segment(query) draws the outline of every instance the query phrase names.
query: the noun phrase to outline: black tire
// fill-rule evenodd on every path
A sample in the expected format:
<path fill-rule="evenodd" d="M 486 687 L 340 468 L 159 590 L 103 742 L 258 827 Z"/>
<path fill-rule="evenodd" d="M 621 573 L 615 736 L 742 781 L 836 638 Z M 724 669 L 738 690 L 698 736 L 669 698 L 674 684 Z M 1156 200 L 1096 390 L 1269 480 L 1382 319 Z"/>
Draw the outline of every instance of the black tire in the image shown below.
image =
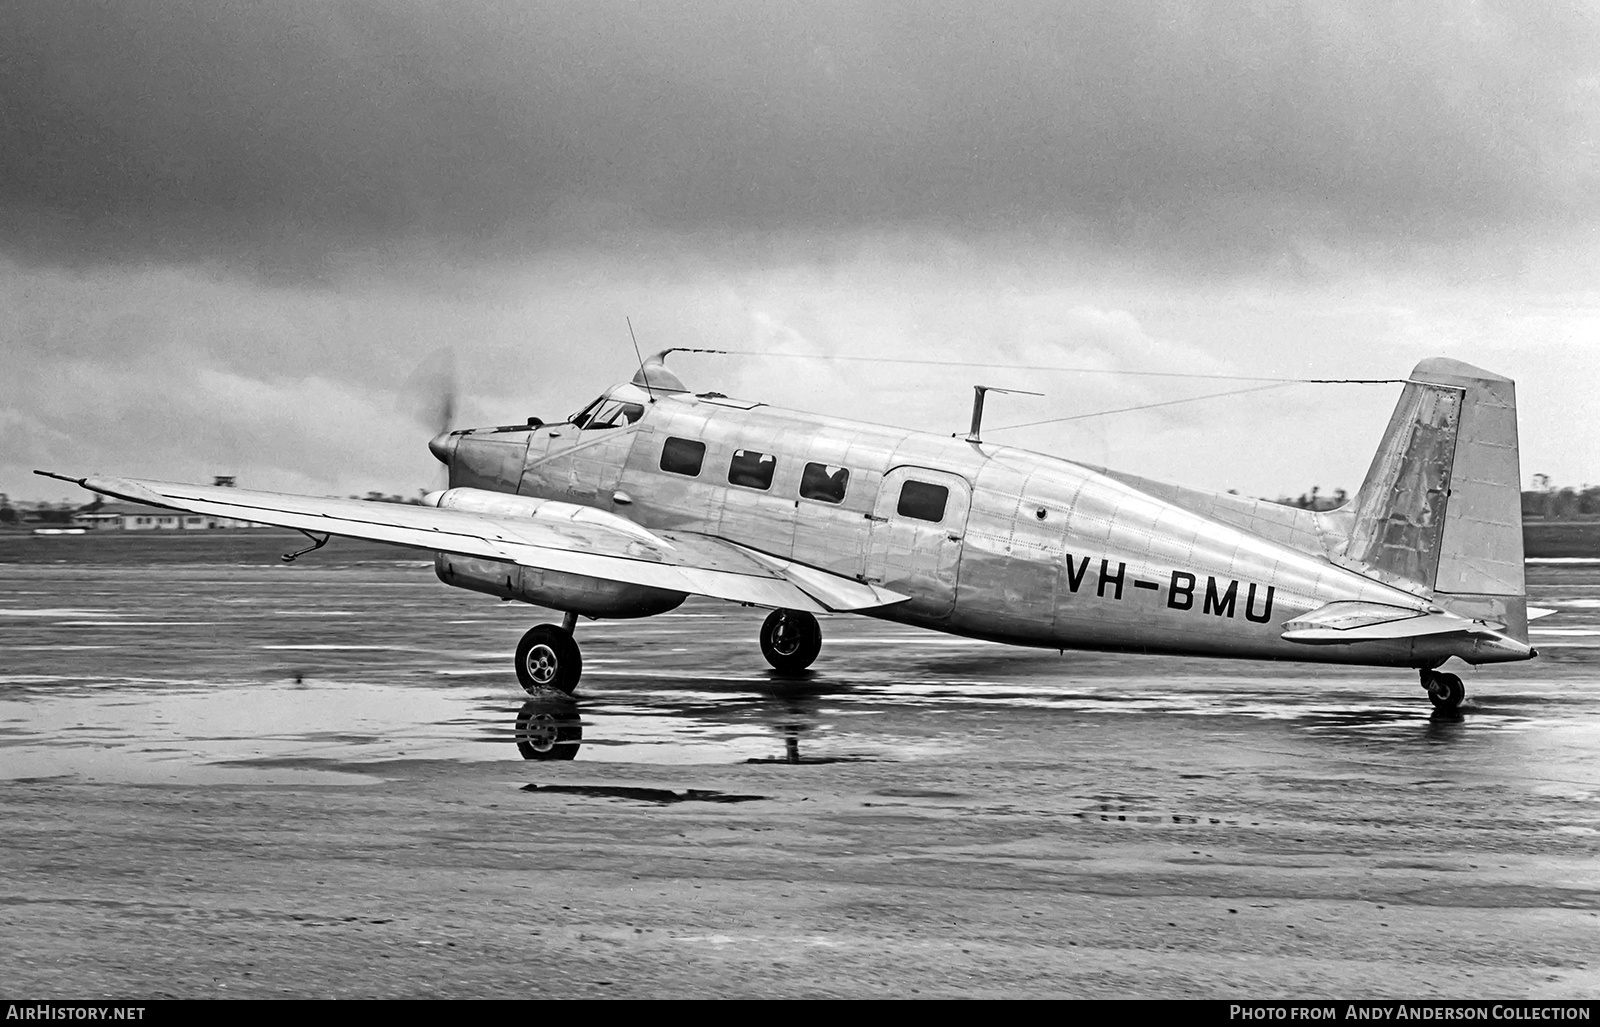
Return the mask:
<path fill-rule="evenodd" d="M 802 672 L 811 665 L 819 654 L 822 642 L 821 630 L 815 617 L 807 612 L 780 609 L 772 612 L 766 619 L 761 628 L 760 643 L 763 655 L 770 665 L 779 672 L 789 674 Z"/>
<path fill-rule="evenodd" d="M 524 634 L 518 644 L 515 657 L 515 668 L 519 682 L 529 694 L 538 695 L 546 693 L 551 689 L 568 694 L 573 692 L 581 675 L 582 661 L 578 645 L 569 633 L 555 625 L 545 624 L 536 626 Z"/>
<path fill-rule="evenodd" d="M 1429 696 L 1434 707 L 1441 710 L 1452 711 L 1458 708 L 1465 696 L 1464 684 L 1458 676 L 1450 673 L 1438 673 L 1435 677 L 1437 688 L 1429 690 Z"/>
<path fill-rule="evenodd" d="M 573 760 L 582 742 L 582 726 L 576 703 L 545 700 L 530 700 L 521 710 L 516 721 L 515 740 L 522 757 L 527 760 Z"/>

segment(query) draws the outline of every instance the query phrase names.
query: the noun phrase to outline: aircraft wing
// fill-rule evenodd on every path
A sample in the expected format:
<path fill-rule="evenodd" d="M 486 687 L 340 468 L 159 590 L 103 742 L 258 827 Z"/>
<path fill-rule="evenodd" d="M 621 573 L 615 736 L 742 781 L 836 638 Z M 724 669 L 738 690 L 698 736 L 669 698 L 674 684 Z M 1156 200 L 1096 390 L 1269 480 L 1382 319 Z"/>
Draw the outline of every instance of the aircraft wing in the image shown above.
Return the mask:
<path fill-rule="evenodd" d="M 1399 640 L 1453 634 L 1473 635 L 1496 639 L 1503 638 L 1504 625 L 1472 620 L 1445 611 L 1416 609 L 1359 601 L 1335 601 L 1287 622 L 1281 637 L 1288 641 L 1314 645 L 1327 644 L 1349 644 L 1371 641 Z"/>
<path fill-rule="evenodd" d="M 530 567 L 654 587 L 765 607 L 825 612 L 865 609 L 901 601 L 909 597 L 837 575 L 761 554 L 718 538 L 686 532 L 655 532 L 633 524 L 622 526 L 570 518 L 546 519 L 485 514 L 424 506 L 296 495 L 105 476 L 79 478 L 36 472 L 76 483 L 91 491 L 143 504 L 297 529 L 309 533 L 361 538 L 423 550 L 499 560 Z"/>

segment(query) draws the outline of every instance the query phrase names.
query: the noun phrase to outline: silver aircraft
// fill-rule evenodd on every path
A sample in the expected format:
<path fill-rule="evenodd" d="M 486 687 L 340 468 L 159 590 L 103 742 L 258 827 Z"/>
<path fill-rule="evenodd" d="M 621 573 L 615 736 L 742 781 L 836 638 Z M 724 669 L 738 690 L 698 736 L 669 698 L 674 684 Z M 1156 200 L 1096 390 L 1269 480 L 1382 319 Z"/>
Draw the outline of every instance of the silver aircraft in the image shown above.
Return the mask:
<path fill-rule="evenodd" d="M 1438 669 L 1453 657 L 1474 665 L 1529 659 L 1514 382 L 1449 358 L 1426 359 L 1413 370 L 1358 494 L 1343 508 L 1318 513 L 1234 495 L 1185 488 L 980 440 L 981 389 L 969 437 L 949 437 L 800 412 L 688 389 L 665 364 L 668 349 L 565 421 L 443 431 L 428 446 L 449 469 L 449 487 L 412 506 L 109 477 L 62 478 L 119 499 L 300 529 L 319 548 L 331 536 L 358 537 L 431 551 L 443 583 L 564 612 L 561 623 L 533 626 L 517 645 L 514 668 L 525 689 L 573 691 L 581 672 L 577 619 L 643 617 L 672 610 L 693 594 L 771 609 L 759 635 L 763 656 L 779 672 L 801 673 L 817 658 L 823 641 L 816 613 L 853 612 L 966 636 L 1026 646 L 1414 668 L 1434 705 L 1451 710 L 1465 695 L 1459 676 Z"/>

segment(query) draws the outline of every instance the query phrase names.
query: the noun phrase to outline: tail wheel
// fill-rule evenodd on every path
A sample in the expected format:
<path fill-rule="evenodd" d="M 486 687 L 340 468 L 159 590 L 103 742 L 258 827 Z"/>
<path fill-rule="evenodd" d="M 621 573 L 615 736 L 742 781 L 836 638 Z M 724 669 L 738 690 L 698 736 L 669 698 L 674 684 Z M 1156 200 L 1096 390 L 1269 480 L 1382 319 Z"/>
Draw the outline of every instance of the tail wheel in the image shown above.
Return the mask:
<path fill-rule="evenodd" d="M 1464 684 L 1458 676 L 1450 673 L 1434 673 L 1433 684 L 1429 689 L 1429 699 L 1436 708 L 1442 710 L 1454 710 L 1459 707 L 1465 696 Z"/>
<path fill-rule="evenodd" d="M 765 620 L 760 633 L 760 642 L 763 655 L 773 668 L 784 673 L 797 673 L 809 667 L 819 654 L 822 641 L 821 630 L 815 617 L 807 612 L 780 609 L 772 612 Z"/>
<path fill-rule="evenodd" d="M 582 671 L 581 653 L 570 633 L 555 625 L 537 625 L 524 634 L 516 649 L 515 666 L 518 679 L 525 691 L 537 695 L 546 690 L 552 689 L 569 694 L 575 689 Z"/>

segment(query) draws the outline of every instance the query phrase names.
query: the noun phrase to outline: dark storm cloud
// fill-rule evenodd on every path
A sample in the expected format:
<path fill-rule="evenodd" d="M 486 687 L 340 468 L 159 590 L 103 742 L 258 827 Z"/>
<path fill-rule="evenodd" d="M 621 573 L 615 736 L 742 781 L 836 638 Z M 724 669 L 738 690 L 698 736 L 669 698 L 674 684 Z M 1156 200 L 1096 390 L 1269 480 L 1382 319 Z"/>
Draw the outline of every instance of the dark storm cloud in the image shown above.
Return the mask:
<path fill-rule="evenodd" d="M 1143 244 L 1172 234 L 1226 246 L 1284 229 L 1329 239 L 1445 240 L 1594 220 L 1600 117 L 1600 32 L 1592 6 L 1440 3 L 756 4 L 193 2 L 10 2 L 0 9 L 0 205 L 11 252 L 30 259 L 73 261 L 128 256 L 305 261 L 308 246 L 382 244 L 402 237 L 539 246 L 603 228 L 820 233 L 911 224 L 967 233 L 1072 229 L 1102 242 Z"/>

